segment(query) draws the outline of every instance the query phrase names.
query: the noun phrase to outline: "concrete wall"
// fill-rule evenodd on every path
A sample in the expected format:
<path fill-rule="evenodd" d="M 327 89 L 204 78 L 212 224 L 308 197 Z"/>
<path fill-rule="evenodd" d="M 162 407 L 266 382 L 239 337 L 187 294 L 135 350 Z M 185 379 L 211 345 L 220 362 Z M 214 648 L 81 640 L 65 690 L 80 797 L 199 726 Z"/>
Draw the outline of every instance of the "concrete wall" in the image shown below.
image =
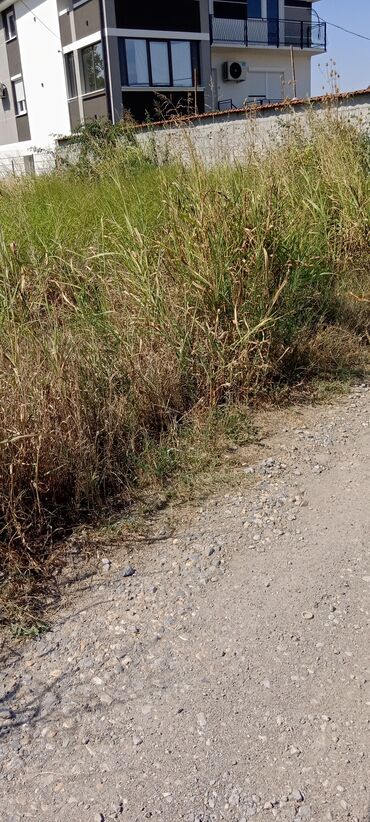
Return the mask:
<path fill-rule="evenodd" d="M 155 147 L 159 161 L 165 162 L 172 159 L 188 163 L 195 157 L 207 166 L 232 162 L 246 162 L 251 153 L 257 152 L 261 154 L 280 141 L 288 125 L 299 123 L 308 128 L 315 127 L 315 117 L 328 115 L 341 118 L 356 125 L 359 129 L 370 134 L 370 91 L 353 96 L 339 95 L 328 107 L 328 102 L 318 98 L 309 104 L 304 102 L 271 107 L 219 115 L 210 115 L 181 122 L 177 124 L 138 129 L 138 140 L 151 151 Z"/>
<path fill-rule="evenodd" d="M 55 168 L 55 156 L 54 151 L 50 150 L 42 152 L 35 152 L 34 143 L 29 140 L 21 143 L 1 146 L 0 159 L 0 179 L 12 176 L 21 176 L 33 170 L 37 174 L 42 174 Z"/>

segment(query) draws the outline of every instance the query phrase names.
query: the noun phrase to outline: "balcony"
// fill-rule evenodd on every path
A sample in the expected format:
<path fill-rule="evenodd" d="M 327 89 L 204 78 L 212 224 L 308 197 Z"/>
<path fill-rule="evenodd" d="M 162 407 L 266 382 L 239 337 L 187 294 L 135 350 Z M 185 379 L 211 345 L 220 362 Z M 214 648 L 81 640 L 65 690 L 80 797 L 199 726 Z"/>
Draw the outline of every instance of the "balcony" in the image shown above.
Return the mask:
<path fill-rule="evenodd" d="M 229 44 L 252 46 L 293 47 L 303 49 L 311 49 L 321 51 L 326 51 L 326 23 L 319 21 L 310 22 L 271 18 L 265 19 L 261 18 L 237 19 L 222 18 L 211 16 L 210 25 L 211 43 L 216 45 Z"/>

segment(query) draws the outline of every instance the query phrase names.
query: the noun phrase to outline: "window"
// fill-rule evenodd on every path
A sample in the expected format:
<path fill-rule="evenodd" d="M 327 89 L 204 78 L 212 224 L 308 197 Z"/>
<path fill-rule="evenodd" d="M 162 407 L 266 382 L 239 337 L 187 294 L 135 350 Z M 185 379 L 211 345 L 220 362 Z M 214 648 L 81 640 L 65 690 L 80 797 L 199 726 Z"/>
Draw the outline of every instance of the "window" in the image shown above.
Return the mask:
<path fill-rule="evenodd" d="M 13 96 L 16 115 L 22 115 L 27 113 L 25 94 L 23 82 L 22 77 L 12 81 Z"/>
<path fill-rule="evenodd" d="M 248 17 L 251 18 L 261 18 L 262 15 L 261 10 L 261 0 L 248 0 Z"/>
<path fill-rule="evenodd" d="M 68 97 L 69 99 L 73 98 L 77 96 L 77 90 L 76 77 L 74 56 L 74 52 L 70 52 L 65 55 L 65 65 Z"/>
<path fill-rule="evenodd" d="M 152 81 L 153 85 L 170 86 L 170 80 L 169 59 L 167 42 L 153 41 L 150 44 L 150 56 L 152 76 Z"/>
<path fill-rule="evenodd" d="M 192 86 L 193 82 L 193 78 L 190 42 L 180 41 L 172 41 L 171 44 L 172 69 L 173 75 L 173 86 Z"/>
<path fill-rule="evenodd" d="M 193 69 L 197 64 L 197 44 L 193 44 L 193 51 L 189 41 L 171 41 L 132 39 L 122 41 L 122 47 L 125 48 L 126 66 L 122 68 L 123 85 L 135 86 L 193 87 Z M 121 64 L 124 66 L 124 59 Z"/>
<path fill-rule="evenodd" d="M 147 45 L 145 40 L 133 39 L 126 39 L 126 55 L 127 65 L 128 85 L 132 86 L 139 85 L 149 85 L 149 76 L 147 50 Z"/>
<path fill-rule="evenodd" d="M 5 31 L 6 41 L 11 40 L 17 36 L 16 23 L 15 12 L 13 7 L 4 12 L 3 18 Z"/>
<path fill-rule="evenodd" d="M 84 93 L 90 93 L 104 88 L 105 84 L 104 65 L 102 45 L 101 42 L 95 44 L 82 49 L 81 52 L 81 57 L 84 85 Z"/>

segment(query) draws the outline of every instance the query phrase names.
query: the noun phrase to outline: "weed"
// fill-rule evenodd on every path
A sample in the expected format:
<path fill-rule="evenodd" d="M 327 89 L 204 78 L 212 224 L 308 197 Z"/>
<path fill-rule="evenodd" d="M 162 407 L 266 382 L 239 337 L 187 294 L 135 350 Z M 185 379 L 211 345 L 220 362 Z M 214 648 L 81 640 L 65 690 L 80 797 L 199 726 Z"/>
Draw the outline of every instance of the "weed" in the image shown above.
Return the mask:
<path fill-rule="evenodd" d="M 141 151 L 128 129 L 122 144 L 116 135 L 89 134 L 83 162 L 43 178 L 29 178 L 3 187 L 0 202 L 1 245 L 0 250 L 0 509 L 1 569 L 16 597 L 16 579 L 43 579 L 53 538 L 66 526 L 100 510 L 109 498 L 127 499 L 136 485 L 153 482 L 171 491 L 172 478 L 181 476 L 185 489 L 224 441 L 234 415 L 235 434 L 240 428 L 240 411 L 262 396 L 305 381 L 339 379 L 363 368 L 363 343 L 369 340 L 369 143 L 351 127 L 329 113 L 306 128 L 290 128 L 274 151 L 262 160 L 252 155 L 244 166 L 206 169 L 194 160 L 192 167 L 170 164 L 159 168 Z M 92 158 L 90 142 L 99 147 Z"/>

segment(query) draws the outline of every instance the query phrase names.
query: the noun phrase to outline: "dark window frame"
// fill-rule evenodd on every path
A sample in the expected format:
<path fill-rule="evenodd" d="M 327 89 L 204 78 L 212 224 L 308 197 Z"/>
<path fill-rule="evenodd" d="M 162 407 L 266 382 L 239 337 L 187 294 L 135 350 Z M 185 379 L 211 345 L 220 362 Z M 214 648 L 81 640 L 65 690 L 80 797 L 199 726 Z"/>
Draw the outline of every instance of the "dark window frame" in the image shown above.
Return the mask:
<path fill-rule="evenodd" d="M 81 74 L 83 81 L 83 95 L 96 94 L 94 93 L 100 92 L 101 93 L 105 91 L 106 87 L 105 65 L 104 60 L 104 54 L 103 45 L 101 40 L 79 49 L 79 58 L 80 62 Z M 85 69 L 84 55 L 88 52 L 94 52 L 94 49 L 99 45 L 101 49 L 101 56 L 103 63 L 103 81 L 104 81 L 102 86 L 97 85 L 96 81 L 97 79 L 95 71 L 94 70 L 95 84 L 95 88 L 87 88 L 87 81 Z M 94 67 L 95 70 L 95 64 Z"/>
<path fill-rule="evenodd" d="M 4 31 L 5 31 L 5 43 L 9 42 L 17 38 L 18 34 L 17 33 L 17 26 L 16 19 L 15 10 L 14 6 L 10 6 L 4 10 L 2 14 Z M 10 30 L 9 23 L 9 19 L 10 15 L 13 19 L 13 31 Z"/>
<path fill-rule="evenodd" d="M 70 51 L 65 54 L 65 69 L 67 89 L 68 99 L 70 100 L 74 99 L 78 97 L 77 84 L 76 69 L 74 52 Z"/>
<path fill-rule="evenodd" d="M 146 89 L 151 88 L 166 89 L 170 88 L 177 89 L 194 89 L 194 73 L 196 70 L 198 77 L 198 85 L 201 85 L 199 73 L 199 50 L 198 41 L 189 40 L 185 38 L 178 39 L 146 38 L 130 37 L 120 38 L 119 47 L 121 70 L 121 81 L 124 86 L 131 89 L 140 88 Z M 148 84 L 129 84 L 128 63 L 126 49 L 126 42 L 129 40 L 140 40 L 146 43 L 147 62 L 148 72 Z M 191 66 L 192 76 L 190 85 L 184 86 L 174 83 L 172 53 L 171 44 L 179 42 L 189 44 Z M 161 84 L 153 82 L 153 76 L 150 46 L 151 43 L 161 43 L 167 45 L 167 57 L 169 73 L 169 84 Z"/>
<path fill-rule="evenodd" d="M 27 102 L 26 95 L 23 78 L 23 74 L 11 79 L 12 96 L 15 114 L 16 117 L 20 117 L 24 116 L 28 114 Z M 18 83 L 22 83 L 23 96 L 19 102 L 16 89 Z M 24 105 L 24 108 L 20 110 L 19 106 L 21 101 Z"/>

